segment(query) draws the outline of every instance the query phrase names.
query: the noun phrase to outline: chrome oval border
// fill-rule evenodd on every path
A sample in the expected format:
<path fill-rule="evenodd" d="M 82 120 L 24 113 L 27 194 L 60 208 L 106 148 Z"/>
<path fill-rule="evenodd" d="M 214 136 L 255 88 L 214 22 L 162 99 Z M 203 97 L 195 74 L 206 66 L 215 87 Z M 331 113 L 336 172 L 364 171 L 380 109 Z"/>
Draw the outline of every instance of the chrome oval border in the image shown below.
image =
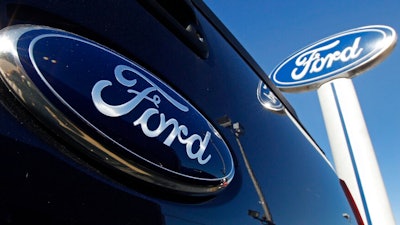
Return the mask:
<path fill-rule="evenodd" d="M 124 172 L 135 177 L 154 184 L 170 189 L 190 194 L 212 194 L 225 188 L 233 178 L 234 174 L 234 168 L 233 157 L 227 148 L 231 161 L 222 163 L 230 163 L 230 170 L 226 176 L 213 179 L 209 179 L 191 176 L 161 167 L 120 145 L 124 149 L 146 161 L 162 169 L 174 174 L 195 180 L 214 182 L 216 184 L 202 185 L 197 185 L 175 179 L 146 170 L 142 165 L 137 166 L 117 155 L 92 138 L 68 120 L 40 91 L 34 84 L 24 69 L 17 53 L 17 44 L 20 37 L 25 33 L 30 31 L 43 29 L 63 32 L 68 34 L 68 32 L 44 26 L 28 25 L 17 25 L 8 27 L 0 31 L 0 72 L 0 77 L 22 104 L 30 110 L 34 116 L 43 122 L 47 123 L 47 126 L 52 128 L 59 127 L 58 133 L 61 131 L 91 151 L 95 155 L 97 159 L 107 163 Z M 86 123 L 103 135 L 107 136 L 82 116 L 63 99 L 50 85 L 35 65 L 37 72 L 43 81 L 53 94 Z M 123 60 L 130 64 L 134 64 L 144 70 L 141 66 L 134 63 L 100 45 L 85 41 L 86 43 L 106 51 Z M 210 127 L 210 131 L 223 141 L 223 139 L 213 126 L 203 117 Z M 179 94 L 169 87 L 171 91 L 180 96 Z M 84 38 L 75 40 L 84 42 Z M 192 106 L 191 108 L 197 111 L 200 116 L 203 116 Z M 183 98 L 188 105 L 192 105 Z M 69 35 L 64 37 L 72 38 Z M 118 143 L 110 138 L 114 143 Z M 159 78 L 152 76 L 156 79 Z M 70 35 L 77 36 L 75 34 Z"/>

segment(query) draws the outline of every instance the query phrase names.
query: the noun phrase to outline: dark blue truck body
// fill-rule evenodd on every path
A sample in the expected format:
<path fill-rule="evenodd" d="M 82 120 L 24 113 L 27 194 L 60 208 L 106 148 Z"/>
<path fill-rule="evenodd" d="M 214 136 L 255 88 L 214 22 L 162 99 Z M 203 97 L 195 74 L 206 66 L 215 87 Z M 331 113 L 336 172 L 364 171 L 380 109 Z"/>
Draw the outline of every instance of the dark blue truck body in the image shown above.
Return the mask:
<path fill-rule="evenodd" d="M 335 172 L 319 148 L 298 121 L 292 108 L 268 79 L 266 75 L 201 1 L 177 1 L 173 3 L 165 1 L 62 1 L 44 0 L 4 1 L 0 2 L 0 22 L 3 37 L 13 37 L 14 50 L 2 49 L 0 63 L 1 72 L 0 93 L 0 224 L 264 224 L 304 224 L 311 225 L 356 224 L 356 219 Z M 104 112 L 97 108 L 98 99 L 94 88 L 95 82 L 108 81 L 113 83 L 101 89 L 100 99 L 115 104 L 122 104 L 143 92 L 146 87 L 124 92 L 131 87 L 127 83 L 134 80 L 128 72 L 150 79 L 153 88 L 157 86 L 158 95 L 152 95 L 140 102 L 141 112 L 131 116 L 131 110 L 123 115 Z M 185 114 L 166 103 L 167 95 L 180 102 L 193 114 Z M 166 122 L 175 118 L 175 127 L 169 127 L 150 137 L 162 122 L 162 113 Z M 118 84 L 125 90 L 109 94 L 105 89 L 117 84 L 118 70 L 124 80 Z M 54 60 L 52 67 L 35 59 L 42 51 L 50 54 L 40 59 Z M 40 42 L 43 37 L 56 36 L 56 40 L 49 39 L 44 43 Z M 205 132 L 204 124 L 209 124 L 209 129 Z M 214 144 L 216 151 L 208 149 Z M 63 60 L 69 63 L 60 67 Z M 7 45 L 1 38 L 0 45 Z M 108 155 L 114 160 L 110 164 Z"/>

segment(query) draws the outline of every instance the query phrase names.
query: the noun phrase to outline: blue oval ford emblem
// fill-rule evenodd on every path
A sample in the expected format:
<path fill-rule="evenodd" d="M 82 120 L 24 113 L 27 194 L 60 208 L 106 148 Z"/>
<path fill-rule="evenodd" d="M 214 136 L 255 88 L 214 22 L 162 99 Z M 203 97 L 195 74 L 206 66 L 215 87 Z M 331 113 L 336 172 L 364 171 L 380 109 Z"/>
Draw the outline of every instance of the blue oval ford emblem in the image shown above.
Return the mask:
<path fill-rule="evenodd" d="M 205 117 L 180 95 L 150 72 L 133 62 L 98 44 L 73 34 L 51 28 L 34 26 L 14 26 L 1 31 L 1 58 L 9 62 L 0 64 L 3 79 L 25 105 L 50 128 L 61 132 L 85 147 L 87 152 L 103 162 L 135 177 L 167 188 L 193 194 L 214 193 L 224 188 L 232 180 L 234 173 L 233 160 L 227 145 L 217 131 Z"/>
<path fill-rule="evenodd" d="M 290 92 L 310 90 L 318 88 L 323 83 L 339 77 L 349 78 L 359 74 L 374 65 L 388 55 L 395 45 L 397 38 L 395 31 L 391 28 L 387 26 L 376 25 L 363 27 L 350 30 L 334 35 L 319 41 L 299 51 L 288 58 L 278 65 L 270 75 L 271 79 L 280 90 Z"/>
<path fill-rule="evenodd" d="M 274 112 L 282 112 L 284 111 L 284 107 L 282 103 L 280 101 L 270 89 L 263 81 L 259 81 L 259 83 L 257 89 L 257 97 L 259 101 L 262 105 L 265 108 Z"/>

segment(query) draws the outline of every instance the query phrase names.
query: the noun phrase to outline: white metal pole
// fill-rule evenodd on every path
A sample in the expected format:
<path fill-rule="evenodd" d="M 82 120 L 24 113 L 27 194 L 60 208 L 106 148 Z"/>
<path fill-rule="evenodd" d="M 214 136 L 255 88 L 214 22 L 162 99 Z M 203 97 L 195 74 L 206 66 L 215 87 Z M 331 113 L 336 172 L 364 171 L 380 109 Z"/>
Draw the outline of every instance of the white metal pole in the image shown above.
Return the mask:
<path fill-rule="evenodd" d="M 395 222 L 385 188 L 373 147 L 368 132 L 361 109 L 353 84 L 351 79 L 341 78 L 333 82 L 343 119 L 351 147 L 352 152 L 358 173 L 365 199 L 367 208 L 372 225 L 395 225 Z"/>
<path fill-rule="evenodd" d="M 339 113 L 334 93 L 332 89 L 332 83 L 328 82 L 323 84 L 317 91 L 321 108 L 330 145 L 335 167 L 338 177 L 344 181 L 349 189 L 364 223 L 366 225 L 368 224 L 358 184 L 353 165 L 346 138 Z"/>

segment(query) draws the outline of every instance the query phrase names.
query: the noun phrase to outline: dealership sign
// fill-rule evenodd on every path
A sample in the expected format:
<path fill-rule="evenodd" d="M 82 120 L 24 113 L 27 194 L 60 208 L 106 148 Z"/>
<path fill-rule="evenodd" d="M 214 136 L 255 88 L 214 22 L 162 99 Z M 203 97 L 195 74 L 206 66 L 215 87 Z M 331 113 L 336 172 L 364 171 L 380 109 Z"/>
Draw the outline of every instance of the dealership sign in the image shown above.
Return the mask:
<path fill-rule="evenodd" d="M 363 72 L 382 60 L 394 48 L 396 41 L 396 36 L 395 32 L 392 28 L 387 26 L 376 25 L 358 28 L 346 31 L 329 37 L 319 41 L 293 54 L 277 66 L 270 75 L 271 80 L 275 83 L 277 87 L 283 91 L 292 92 L 305 91 L 315 89 L 325 82 L 341 77 L 350 78 Z"/>
<path fill-rule="evenodd" d="M 271 80 L 280 90 L 288 92 L 299 92 L 317 89 L 319 99 L 338 176 L 347 183 L 355 203 L 361 214 L 356 219 L 362 223 L 369 214 L 373 224 L 381 223 L 382 217 L 386 220 L 381 224 L 393 224 L 390 206 L 372 145 L 356 93 L 351 78 L 362 73 L 383 60 L 394 49 L 397 39 L 396 32 L 391 27 L 378 25 L 357 28 L 333 35 L 308 46 L 293 54 L 277 66 L 270 75 Z M 368 208 L 368 212 L 364 212 L 364 208 Z"/>
<path fill-rule="evenodd" d="M 59 136 L 65 136 L 66 140 L 96 159 L 120 171 L 156 185 L 190 194 L 201 194 L 214 193 L 226 187 L 232 179 L 234 174 L 233 158 L 227 145 L 212 124 L 193 105 L 154 74 L 132 61 L 94 42 L 73 34 L 52 28 L 37 26 L 14 26 L 1 31 L 0 37 L 2 41 L 0 52 L 2 70 L 0 76 L 28 110 Z"/>

